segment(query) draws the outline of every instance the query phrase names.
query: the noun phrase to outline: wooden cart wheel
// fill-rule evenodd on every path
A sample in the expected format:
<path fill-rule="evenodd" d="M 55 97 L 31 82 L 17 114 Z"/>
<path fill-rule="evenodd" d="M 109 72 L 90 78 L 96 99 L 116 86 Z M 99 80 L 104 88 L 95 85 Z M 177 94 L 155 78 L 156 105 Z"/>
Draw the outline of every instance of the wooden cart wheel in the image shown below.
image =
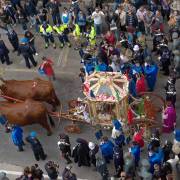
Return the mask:
<path fill-rule="evenodd" d="M 78 124 L 77 126 L 74 122 L 70 125 L 68 125 L 64 128 L 66 132 L 71 133 L 73 133 L 80 134 L 81 132 L 80 128 L 78 126 Z"/>

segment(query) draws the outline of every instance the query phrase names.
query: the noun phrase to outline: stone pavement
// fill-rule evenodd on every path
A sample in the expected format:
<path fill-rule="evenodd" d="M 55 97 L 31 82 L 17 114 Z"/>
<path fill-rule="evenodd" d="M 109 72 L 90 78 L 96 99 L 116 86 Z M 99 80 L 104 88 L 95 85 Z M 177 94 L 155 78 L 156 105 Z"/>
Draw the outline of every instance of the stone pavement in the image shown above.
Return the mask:
<path fill-rule="evenodd" d="M 54 61 L 54 67 L 57 79 L 54 83 L 57 95 L 61 101 L 63 105 L 63 111 L 67 110 L 67 101 L 73 98 L 83 97 L 81 90 L 81 83 L 78 76 L 80 66 L 80 59 L 77 51 L 74 51 L 73 47 L 71 48 L 66 47 L 62 49 L 58 48 L 54 50 L 51 46 L 46 51 L 44 48 L 44 42 L 41 36 L 37 36 L 35 41 L 37 50 L 39 55 L 34 58 L 40 63 L 41 61 L 41 57 L 44 56 L 51 57 Z M 29 144 L 26 144 L 24 152 L 18 152 L 15 146 L 13 145 L 9 134 L 4 133 L 4 129 L 0 127 L 0 170 L 3 169 L 9 171 L 15 171 L 20 172 L 23 167 L 35 164 L 38 162 L 35 161 L 31 150 Z M 64 120 L 62 120 L 59 128 L 56 127 L 53 131 L 53 136 L 47 137 L 44 129 L 37 125 L 28 126 L 23 128 L 24 130 L 24 137 L 26 137 L 32 130 L 37 132 L 39 138 L 42 143 L 46 153 L 47 153 L 48 157 L 46 161 L 38 161 L 39 167 L 44 168 L 44 163 L 49 160 L 52 160 L 60 164 L 60 176 L 66 164 L 60 155 L 57 145 L 58 138 L 58 134 L 64 132 L 64 127 L 71 122 Z M 31 79 L 39 76 L 37 68 L 33 68 L 29 70 L 25 67 L 25 64 L 22 56 L 18 56 L 14 53 L 10 52 L 10 58 L 13 62 L 12 66 L 1 65 L 0 63 L 0 67 L 4 68 L 5 72 L 3 77 L 6 79 Z M 79 167 L 73 163 L 73 167 L 72 171 L 76 173 L 78 178 L 92 180 L 100 180 L 99 174 L 93 171 L 93 167 Z M 98 143 L 94 135 L 95 129 L 87 125 L 79 124 L 82 131 L 82 134 L 71 134 L 70 139 L 73 147 L 75 145 L 75 141 L 77 137 L 82 137 L 89 141 L 90 140 Z M 167 79 L 168 78 L 159 73 L 158 80 L 155 92 L 163 96 L 166 94 L 163 88 Z M 176 86 L 177 92 L 177 127 L 180 127 L 179 116 L 180 118 L 180 96 L 179 98 L 180 90 L 180 80 L 177 80 Z M 1 36 L 11 51 L 12 50 L 11 46 L 5 35 Z M 172 135 L 163 135 L 162 139 L 165 140 L 172 139 Z M 110 169 L 111 174 L 113 174 L 112 163 L 108 166 Z M 104 130 L 104 134 L 107 134 L 110 138 L 110 132 Z M 15 179 L 15 175 L 11 174 L 10 179 Z M 17 28 L 19 32 L 20 31 L 18 26 Z M 59 41 L 56 39 L 57 43 Z"/>

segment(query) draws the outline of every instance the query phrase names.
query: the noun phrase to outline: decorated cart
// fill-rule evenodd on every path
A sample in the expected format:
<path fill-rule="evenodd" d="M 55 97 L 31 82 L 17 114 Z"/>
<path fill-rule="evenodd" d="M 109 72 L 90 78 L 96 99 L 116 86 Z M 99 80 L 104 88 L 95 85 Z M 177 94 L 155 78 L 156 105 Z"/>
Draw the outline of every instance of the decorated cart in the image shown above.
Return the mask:
<path fill-rule="evenodd" d="M 104 126 L 111 125 L 112 123 L 111 121 L 116 118 L 116 119 L 120 119 L 124 121 L 127 119 L 128 97 L 128 81 L 126 76 L 121 74 L 117 72 L 94 72 L 94 73 L 88 76 L 87 77 L 85 82 L 84 83 L 83 92 L 86 97 L 86 102 L 88 107 L 89 115 L 92 124 L 98 124 Z"/>

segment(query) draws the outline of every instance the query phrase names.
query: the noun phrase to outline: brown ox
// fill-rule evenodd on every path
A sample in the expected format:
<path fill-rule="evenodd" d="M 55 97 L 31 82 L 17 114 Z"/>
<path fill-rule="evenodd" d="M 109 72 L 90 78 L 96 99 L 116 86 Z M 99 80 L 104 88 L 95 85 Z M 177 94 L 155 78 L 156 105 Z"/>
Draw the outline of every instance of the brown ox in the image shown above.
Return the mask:
<path fill-rule="evenodd" d="M 0 78 L 3 83 L 1 84 L 0 85 L 0 89 L 3 95 L 7 96 L 21 100 L 32 99 L 39 101 L 44 101 L 52 105 L 54 110 L 56 109 L 56 107 L 60 105 L 60 102 L 56 95 L 53 85 L 50 81 L 46 81 L 41 79 L 27 80 L 19 81 L 21 80 L 4 80 L 1 78 Z"/>
<path fill-rule="evenodd" d="M 22 126 L 30 125 L 35 124 L 39 124 L 44 128 L 47 130 L 48 134 L 49 135 L 53 134 L 52 133 L 51 129 L 48 123 L 48 118 L 49 116 L 50 123 L 53 127 L 54 125 L 54 123 L 50 116 L 48 114 L 47 109 L 44 105 L 44 104 L 38 101 L 35 101 L 31 99 L 27 99 L 26 101 L 22 102 L 15 103 L 7 102 L 0 102 L 0 113 L 5 116 L 8 121 L 9 124 L 14 124 Z"/>

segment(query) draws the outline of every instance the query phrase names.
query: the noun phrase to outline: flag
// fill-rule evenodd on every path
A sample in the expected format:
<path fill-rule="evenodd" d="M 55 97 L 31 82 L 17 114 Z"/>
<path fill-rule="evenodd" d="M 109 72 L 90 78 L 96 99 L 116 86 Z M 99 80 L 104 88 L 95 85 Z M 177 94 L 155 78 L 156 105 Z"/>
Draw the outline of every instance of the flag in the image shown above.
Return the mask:
<path fill-rule="evenodd" d="M 91 90 L 90 91 L 90 96 L 93 98 L 95 98 L 94 92 Z"/>
<path fill-rule="evenodd" d="M 116 93 L 116 97 L 119 102 L 120 100 L 120 96 L 118 91 L 116 90 L 115 89 Z"/>
<path fill-rule="evenodd" d="M 144 99 L 142 99 L 138 106 L 138 113 L 139 115 L 143 115 L 144 113 Z"/>
<path fill-rule="evenodd" d="M 128 119 L 128 123 L 130 126 L 133 122 L 133 120 L 134 116 L 132 111 L 131 108 L 128 108 L 128 112 L 127 115 Z"/>

